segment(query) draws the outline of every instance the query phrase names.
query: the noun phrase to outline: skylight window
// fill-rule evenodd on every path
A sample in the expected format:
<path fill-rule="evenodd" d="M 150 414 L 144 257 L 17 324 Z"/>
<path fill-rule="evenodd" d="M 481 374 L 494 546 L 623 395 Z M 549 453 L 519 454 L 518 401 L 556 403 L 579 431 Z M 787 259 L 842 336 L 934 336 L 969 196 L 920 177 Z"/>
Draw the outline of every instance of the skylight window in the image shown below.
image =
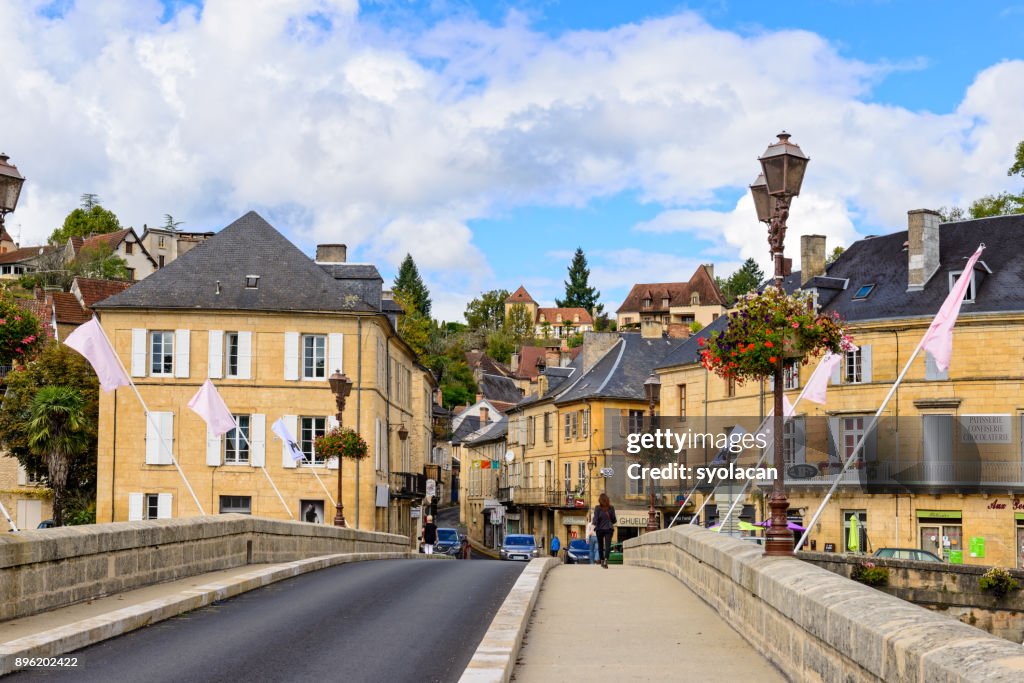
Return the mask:
<path fill-rule="evenodd" d="M 245 287 L 248 289 L 254 289 L 258 288 L 258 285 L 260 276 L 256 275 L 247 275 L 245 279 Z"/>
<path fill-rule="evenodd" d="M 862 300 L 868 298 L 873 291 L 875 287 L 875 282 L 870 284 L 864 285 L 857 290 L 852 298 L 854 300 Z"/>

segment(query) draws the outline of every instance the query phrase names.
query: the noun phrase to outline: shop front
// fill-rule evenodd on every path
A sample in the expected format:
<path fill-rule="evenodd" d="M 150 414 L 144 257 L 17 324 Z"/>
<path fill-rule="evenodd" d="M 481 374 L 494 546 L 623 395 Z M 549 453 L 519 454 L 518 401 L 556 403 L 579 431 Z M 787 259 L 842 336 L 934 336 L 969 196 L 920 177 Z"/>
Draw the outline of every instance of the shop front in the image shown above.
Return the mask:
<path fill-rule="evenodd" d="M 648 518 L 649 514 L 647 509 L 616 510 L 617 521 L 615 542 L 622 542 L 629 539 L 637 537 L 645 531 L 648 523 Z M 658 528 L 663 528 L 662 514 L 661 510 L 656 510 Z"/>
<path fill-rule="evenodd" d="M 962 564 L 964 560 L 963 529 L 963 512 L 953 510 L 939 510 L 917 509 L 916 513 L 918 532 L 917 536 L 919 548 L 935 554 L 948 562 Z"/>

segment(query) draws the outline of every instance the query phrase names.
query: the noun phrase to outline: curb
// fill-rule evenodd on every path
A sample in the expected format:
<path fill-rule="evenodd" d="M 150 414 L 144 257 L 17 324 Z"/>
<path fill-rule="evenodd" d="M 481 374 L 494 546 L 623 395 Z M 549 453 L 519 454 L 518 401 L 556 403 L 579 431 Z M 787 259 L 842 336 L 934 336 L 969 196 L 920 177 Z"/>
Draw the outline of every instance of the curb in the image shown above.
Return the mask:
<path fill-rule="evenodd" d="M 460 683 L 507 683 L 510 679 L 523 639 L 546 573 L 553 567 L 561 564 L 557 558 L 538 558 L 530 561 L 517 580 L 496 614 L 460 679 Z"/>
<path fill-rule="evenodd" d="M 484 547 L 483 545 L 473 539 L 469 539 L 469 542 L 472 549 L 479 553 L 496 560 L 500 559 L 498 552 L 493 549 Z"/>
<path fill-rule="evenodd" d="M 257 569 L 234 577 L 228 581 L 212 583 L 184 590 L 175 595 L 156 599 L 24 637 L 0 643 L 0 677 L 15 670 L 14 663 L 15 658 L 53 657 L 88 646 L 211 604 L 276 582 L 333 566 L 354 562 L 388 559 L 422 559 L 417 554 L 396 552 L 376 552 L 372 553 L 351 553 L 322 556 Z"/>

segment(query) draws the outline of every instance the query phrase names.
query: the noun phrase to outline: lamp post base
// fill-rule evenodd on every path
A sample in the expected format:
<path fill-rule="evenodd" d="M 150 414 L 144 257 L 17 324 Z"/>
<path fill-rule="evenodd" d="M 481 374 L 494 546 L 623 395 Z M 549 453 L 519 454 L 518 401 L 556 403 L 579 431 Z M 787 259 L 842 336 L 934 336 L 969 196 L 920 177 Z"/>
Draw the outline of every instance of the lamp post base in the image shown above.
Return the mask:
<path fill-rule="evenodd" d="M 769 499 L 769 507 L 771 511 L 771 525 L 767 531 L 764 555 L 769 556 L 793 556 L 794 541 L 793 534 L 788 528 L 787 511 L 790 504 L 784 492 L 774 492 Z"/>
<path fill-rule="evenodd" d="M 341 527 L 347 527 L 347 523 L 344 517 L 343 510 L 343 506 L 340 502 L 335 505 L 336 509 L 336 515 L 333 522 L 334 526 Z"/>
<path fill-rule="evenodd" d="M 654 504 L 654 496 L 652 492 L 649 509 L 647 525 L 645 531 L 649 532 L 652 531 L 657 531 L 659 527 L 657 519 L 657 513 Z"/>

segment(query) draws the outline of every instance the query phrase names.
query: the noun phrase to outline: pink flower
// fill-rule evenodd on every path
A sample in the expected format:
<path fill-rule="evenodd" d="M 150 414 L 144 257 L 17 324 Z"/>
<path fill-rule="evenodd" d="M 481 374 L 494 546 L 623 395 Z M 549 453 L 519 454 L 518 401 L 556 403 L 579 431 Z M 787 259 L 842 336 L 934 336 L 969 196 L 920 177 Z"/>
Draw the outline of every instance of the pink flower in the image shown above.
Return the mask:
<path fill-rule="evenodd" d="M 799 322 L 794 321 L 792 324 L 792 328 L 795 329 L 799 329 Z"/>

